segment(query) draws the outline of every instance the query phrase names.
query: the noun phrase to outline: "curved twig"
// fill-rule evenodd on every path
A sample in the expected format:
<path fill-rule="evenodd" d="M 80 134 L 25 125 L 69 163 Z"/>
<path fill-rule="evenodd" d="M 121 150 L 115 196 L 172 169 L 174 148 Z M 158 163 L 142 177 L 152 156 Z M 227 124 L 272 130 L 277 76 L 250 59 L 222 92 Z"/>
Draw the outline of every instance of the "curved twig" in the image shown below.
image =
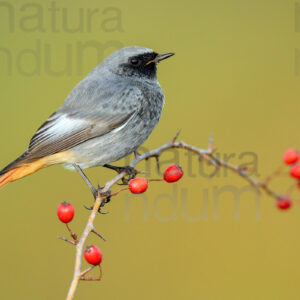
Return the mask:
<path fill-rule="evenodd" d="M 140 155 L 135 155 L 134 159 L 129 166 L 133 168 L 139 163 L 152 157 L 156 159 L 158 165 L 159 163 L 159 158 L 164 151 L 174 148 L 181 149 L 192 152 L 198 155 L 199 158 L 204 158 L 209 163 L 213 164 L 218 169 L 221 167 L 228 169 L 235 173 L 239 176 L 243 178 L 259 193 L 263 191 L 267 194 L 277 199 L 280 197 L 280 194 L 271 190 L 268 185 L 269 181 L 259 181 L 252 177 L 244 170 L 221 159 L 214 154 L 215 148 L 209 145 L 208 149 L 201 149 L 185 143 L 184 141 L 176 142 L 178 135 L 178 133 L 171 141 L 156 149 Z M 67 300 L 73 299 L 78 284 L 82 277 L 81 264 L 83 249 L 85 243 L 89 234 L 94 231 L 94 226 L 93 224 L 99 208 L 106 197 L 100 195 L 109 191 L 112 186 L 127 175 L 126 172 L 122 172 L 106 183 L 102 189 L 98 191 L 97 196 L 87 223 L 85 228 L 76 246 L 76 253 L 74 275 L 68 293 Z M 86 270 L 89 271 L 92 267 Z"/>

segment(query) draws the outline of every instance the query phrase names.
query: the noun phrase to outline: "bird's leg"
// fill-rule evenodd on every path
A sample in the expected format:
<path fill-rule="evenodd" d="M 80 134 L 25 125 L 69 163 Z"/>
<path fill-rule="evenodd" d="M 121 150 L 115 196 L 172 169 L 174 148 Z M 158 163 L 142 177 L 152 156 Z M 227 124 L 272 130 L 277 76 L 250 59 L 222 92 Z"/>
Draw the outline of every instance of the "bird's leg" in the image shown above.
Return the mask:
<path fill-rule="evenodd" d="M 90 189 L 95 199 L 97 195 L 97 191 L 92 184 L 88 178 L 84 173 L 80 167 L 76 164 L 73 164 L 74 167 L 83 179 Z"/>
<path fill-rule="evenodd" d="M 102 166 L 113 170 L 119 173 L 119 174 L 125 171 L 128 176 L 127 178 L 122 178 L 123 185 L 127 185 L 130 180 L 136 177 L 136 176 L 138 172 L 135 168 L 128 166 L 120 167 L 107 164 L 106 164 Z"/>

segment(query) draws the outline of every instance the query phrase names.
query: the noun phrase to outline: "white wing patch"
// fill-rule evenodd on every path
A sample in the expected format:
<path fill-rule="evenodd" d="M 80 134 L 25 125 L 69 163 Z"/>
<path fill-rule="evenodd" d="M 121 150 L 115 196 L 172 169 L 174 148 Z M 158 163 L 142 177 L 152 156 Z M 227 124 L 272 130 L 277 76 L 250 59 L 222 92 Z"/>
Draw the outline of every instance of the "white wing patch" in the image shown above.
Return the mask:
<path fill-rule="evenodd" d="M 38 144 L 46 139 L 50 139 L 54 137 L 56 138 L 54 139 L 59 139 L 59 137 L 64 136 L 69 133 L 73 131 L 74 131 L 75 128 L 85 127 L 86 125 L 86 121 L 78 119 L 73 119 L 64 114 L 59 115 L 55 115 L 50 117 L 47 121 L 47 123 L 38 130 L 33 138 L 30 143 L 30 145 L 38 146 Z"/>
<path fill-rule="evenodd" d="M 52 123 L 50 123 L 46 129 L 47 134 L 53 135 L 54 134 L 60 136 L 58 135 L 63 135 L 67 132 L 71 132 L 75 129 L 73 128 L 86 126 L 86 121 L 85 121 L 78 119 L 72 119 L 65 115 L 61 115 Z M 39 132 L 40 131 L 36 132 L 39 133 Z"/>

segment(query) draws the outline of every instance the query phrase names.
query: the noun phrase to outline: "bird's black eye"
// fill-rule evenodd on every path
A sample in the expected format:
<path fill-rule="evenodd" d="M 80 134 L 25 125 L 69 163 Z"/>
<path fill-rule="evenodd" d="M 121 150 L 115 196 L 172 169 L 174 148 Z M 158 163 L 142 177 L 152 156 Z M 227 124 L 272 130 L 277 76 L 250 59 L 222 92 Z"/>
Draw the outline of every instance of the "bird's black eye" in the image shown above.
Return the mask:
<path fill-rule="evenodd" d="M 137 66 L 138 65 L 141 63 L 141 60 L 137 58 L 131 58 L 129 61 L 131 65 Z"/>

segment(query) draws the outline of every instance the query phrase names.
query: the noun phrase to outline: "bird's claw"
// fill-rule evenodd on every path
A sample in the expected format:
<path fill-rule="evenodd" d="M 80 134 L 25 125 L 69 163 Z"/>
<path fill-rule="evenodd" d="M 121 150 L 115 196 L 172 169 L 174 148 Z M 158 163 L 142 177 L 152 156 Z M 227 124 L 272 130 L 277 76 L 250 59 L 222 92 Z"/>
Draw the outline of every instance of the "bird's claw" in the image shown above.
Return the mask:
<path fill-rule="evenodd" d="M 84 207 L 84 208 L 88 210 L 92 210 L 93 208 L 93 206 L 89 207 L 88 208 L 85 204 Z"/>
<path fill-rule="evenodd" d="M 104 212 L 101 210 L 106 204 L 110 202 L 111 198 L 111 192 L 109 189 L 107 192 L 101 193 L 101 196 L 106 198 L 104 198 L 104 201 L 102 201 L 98 210 L 98 213 L 103 214 L 108 214 L 108 212 Z"/>
<path fill-rule="evenodd" d="M 108 212 L 104 212 L 101 210 L 106 204 L 110 202 L 111 198 L 111 192 L 109 189 L 108 191 L 103 193 L 102 191 L 101 193 L 101 188 L 98 184 L 97 194 L 97 196 L 100 191 L 101 196 L 106 198 L 102 201 L 98 210 L 98 213 L 103 214 L 108 214 Z M 84 209 L 85 208 L 88 210 L 93 210 L 94 206 L 92 206 L 88 207 L 84 205 Z"/>
<path fill-rule="evenodd" d="M 138 173 L 138 172 L 135 168 L 128 166 L 124 167 L 122 167 L 120 168 L 120 172 L 118 173 L 125 172 L 126 172 L 127 175 L 126 176 L 122 178 L 122 184 L 119 185 L 128 185 L 129 181 L 135 178 Z"/>

